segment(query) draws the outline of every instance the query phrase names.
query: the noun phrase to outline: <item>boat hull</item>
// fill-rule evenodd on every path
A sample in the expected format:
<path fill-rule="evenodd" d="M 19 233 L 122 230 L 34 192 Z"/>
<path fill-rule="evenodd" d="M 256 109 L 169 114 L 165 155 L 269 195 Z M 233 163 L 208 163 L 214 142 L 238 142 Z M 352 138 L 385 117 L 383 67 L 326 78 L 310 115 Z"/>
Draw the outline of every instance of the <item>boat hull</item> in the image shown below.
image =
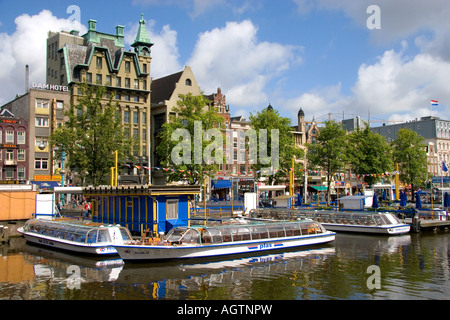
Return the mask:
<path fill-rule="evenodd" d="M 321 223 L 324 228 L 328 230 L 339 232 L 348 232 L 363 233 L 380 234 L 391 235 L 404 234 L 410 232 L 410 225 L 406 224 L 397 225 L 377 226 L 350 225 L 341 224 L 325 223 Z"/>
<path fill-rule="evenodd" d="M 97 255 L 118 255 L 117 250 L 113 246 L 109 245 L 106 246 L 86 244 L 69 241 L 62 239 L 52 237 L 23 231 L 23 228 L 18 228 L 18 232 L 22 234 L 28 243 L 29 242 L 35 244 L 62 250 L 74 252 L 82 254 Z"/>
<path fill-rule="evenodd" d="M 321 234 L 303 236 L 288 238 L 278 238 L 253 241 L 245 241 L 226 243 L 211 245 L 200 245 L 196 246 L 192 245 L 167 246 L 133 245 L 126 245 L 114 246 L 122 259 L 127 262 L 138 262 L 162 260 L 198 258 L 203 258 L 230 255 L 243 254 L 251 254 L 255 252 L 260 252 L 292 248 L 320 244 L 327 243 L 335 240 L 335 233 L 328 231 Z"/>

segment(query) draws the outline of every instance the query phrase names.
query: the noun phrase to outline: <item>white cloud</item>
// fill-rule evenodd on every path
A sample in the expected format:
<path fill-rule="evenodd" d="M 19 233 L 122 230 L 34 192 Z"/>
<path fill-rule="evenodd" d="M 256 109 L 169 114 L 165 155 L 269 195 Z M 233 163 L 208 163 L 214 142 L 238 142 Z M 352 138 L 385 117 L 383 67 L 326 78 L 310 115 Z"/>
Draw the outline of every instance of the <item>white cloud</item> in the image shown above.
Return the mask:
<path fill-rule="evenodd" d="M 30 82 L 45 82 L 46 74 L 46 41 L 49 31 L 69 31 L 75 29 L 85 33 L 86 28 L 75 21 L 71 22 L 67 19 L 59 19 L 47 10 L 43 10 L 39 14 L 31 16 L 27 14 L 21 15 L 15 19 L 16 29 L 14 34 L 0 33 L 0 60 L 2 63 L 0 70 L 0 82 L 2 85 L 0 88 L 0 105 L 14 99 L 15 95 L 25 93 L 25 65 L 30 65 Z"/>
<path fill-rule="evenodd" d="M 358 75 L 358 80 L 353 88 L 353 92 L 356 106 L 367 106 L 375 113 L 382 115 L 397 113 L 408 113 L 417 117 L 430 114 L 430 100 L 435 99 L 440 100 L 448 105 L 450 100 L 450 93 L 447 88 L 448 76 L 450 73 L 450 63 L 441 59 L 428 54 L 419 54 L 411 58 L 405 57 L 402 52 L 396 52 L 393 50 L 387 50 L 374 65 L 362 65 L 359 70 Z M 442 115 L 446 118 L 449 116 Z"/>
<path fill-rule="evenodd" d="M 405 53 L 406 46 L 405 42 L 401 51 L 387 50 L 372 64 L 362 64 L 358 71 L 358 78 L 351 90 L 351 95 L 342 95 L 340 84 L 323 88 L 316 88 L 302 94 L 297 97 L 281 103 L 295 120 L 300 106 L 304 110 L 307 118 L 318 117 L 322 118 L 331 112 L 333 119 L 342 120 L 342 112 L 347 119 L 359 114 L 366 120 L 369 112 L 372 119 L 395 120 L 401 120 L 405 121 L 431 115 L 447 119 L 450 108 L 450 93 L 447 87 L 450 71 L 450 62 L 444 60 L 426 53 L 421 53 L 409 58 Z M 439 106 L 431 108 L 431 98 L 440 101 Z"/>
<path fill-rule="evenodd" d="M 183 69 L 179 61 L 180 56 L 177 45 L 177 32 L 171 29 L 169 25 L 165 25 L 159 33 L 154 30 L 155 22 L 153 19 L 146 22 L 146 27 L 149 34 L 150 40 L 154 45 L 151 49 L 152 53 L 151 76 L 156 79 L 182 70 Z M 131 45 L 135 40 L 139 25 L 137 22 L 130 27 L 125 33 L 125 43 Z"/>
<path fill-rule="evenodd" d="M 300 55 L 301 48 L 282 44 L 259 41 L 257 37 L 258 28 L 249 20 L 239 22 L 227 22 L 225 27 L 211 30 L 200 34 L 190 59 L 187 64 L 191 66 L 198 82 L 205 92 L 214 92 L 219 86 L 226 93 L 227 103 L 236 107 L 255 106 L 267 102 L 266 88 L 269 81 L 278 76 L 295 64 L 301 61 Z"/>

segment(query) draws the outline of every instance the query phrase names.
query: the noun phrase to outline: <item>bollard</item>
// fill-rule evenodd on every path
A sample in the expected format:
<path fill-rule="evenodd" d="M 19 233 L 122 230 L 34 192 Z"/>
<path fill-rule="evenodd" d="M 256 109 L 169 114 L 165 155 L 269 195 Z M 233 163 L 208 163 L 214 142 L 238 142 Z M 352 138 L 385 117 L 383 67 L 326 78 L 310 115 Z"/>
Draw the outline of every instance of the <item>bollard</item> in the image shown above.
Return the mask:
<path fill-rule="evenodd" d="M 419 233 L 420 231 L 420 220 L 418 216 L 414 216 L 412 219 L 412 222 L 411 229 L 413 233 Z"/>

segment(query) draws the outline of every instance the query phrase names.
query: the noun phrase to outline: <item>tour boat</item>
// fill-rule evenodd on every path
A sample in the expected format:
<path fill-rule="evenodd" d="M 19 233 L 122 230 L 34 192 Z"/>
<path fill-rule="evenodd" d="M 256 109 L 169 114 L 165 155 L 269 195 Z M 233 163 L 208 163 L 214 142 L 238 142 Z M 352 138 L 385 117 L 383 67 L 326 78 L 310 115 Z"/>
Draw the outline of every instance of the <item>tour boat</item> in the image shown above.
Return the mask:
<path fill-rule="evenodd" d="M 219 225 L 205 226 L 177 227 L 170 230 L 163 241 L 153 241 L 149 243 L 134 242 L 115 246 L 121 258 L 126 262 L 135 262 L 176 259 L 213 257 L 240 254 L 250 254 L 258 252 L 312 245 L 330 242 L 335 239 L 335 233 L 326 230 L 317 222 L 308 219 L 300 221 L 269 221 L 241 219 L 234 219 Z"/>
<path fill-rule="evenodd" d="M 95 223 L 70 219 L 47 220 L 35 219 L 31 219 L 27 221 L 23 227 L 18 228 L 18 232 L 22 233 L 28 242 L 78 253 L 98 255 L 117 255 L 117 252 L 113 245 L 121 244 L 127 241 L 131 241 L 132 237 L 127 229 L 118 225 L 103 225 L 99 223 Z"/>
<path fill-rule="evenodd" d="M 319 211 L 293 210 L 291 209 L 282 210 L 272 209 L 253 209 L 250 213 L 252 217 L 278 219 L 287 219 L 308 218 L 317 221 L 328 230 L 342 232 L 373 233 L 377 234 L 394 235 L 408 233 L 410 230 L 410 225 L 401 222 L 394 214 L 386 212 L 365 212 Z"/>

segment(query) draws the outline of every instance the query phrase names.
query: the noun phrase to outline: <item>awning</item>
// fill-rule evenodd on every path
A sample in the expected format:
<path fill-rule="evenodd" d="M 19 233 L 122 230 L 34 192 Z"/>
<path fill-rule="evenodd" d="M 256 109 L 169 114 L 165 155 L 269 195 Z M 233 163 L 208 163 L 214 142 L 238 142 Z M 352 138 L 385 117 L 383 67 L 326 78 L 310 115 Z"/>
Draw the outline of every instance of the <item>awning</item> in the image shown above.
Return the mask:
<path fill-rule="evenodd" d="M 213 185 L 215 189 L 231 188 L 232 186 L 232 182 L 229 180 L 217 180 L 215 183 L 213 180 Z"/>
<path fill-rule="evenodd" d="M 326 191 L 327 189 L 327 187 L 325 186 L 310 186 L 313 188 L 318 191 Z"/>
<path fill-rule="evenodd" d="M 41 189 L 52 189 L 56 187 L 59 187 L 59 183 L 56 181 L 31 181 L 31 183 L 36 185 Z"/>

